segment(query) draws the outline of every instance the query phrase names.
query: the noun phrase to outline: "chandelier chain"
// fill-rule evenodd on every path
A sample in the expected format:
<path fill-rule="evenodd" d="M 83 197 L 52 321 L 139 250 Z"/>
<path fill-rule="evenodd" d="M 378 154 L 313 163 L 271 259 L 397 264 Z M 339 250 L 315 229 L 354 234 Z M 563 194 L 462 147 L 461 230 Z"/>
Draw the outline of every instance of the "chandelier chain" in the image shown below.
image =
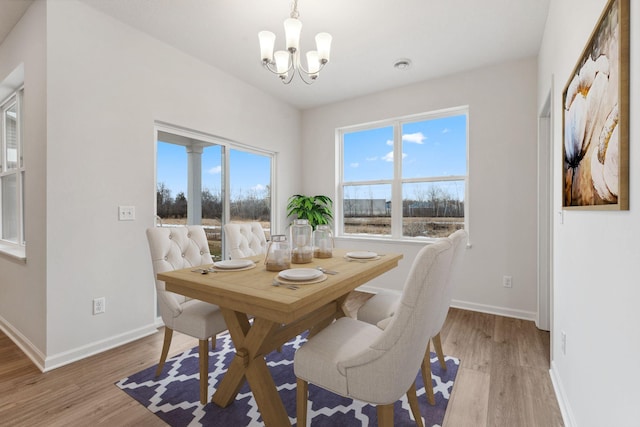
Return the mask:
<path fill-rule="evenodd" d="M 292 9 L 290 15 L 291 18 L 297 19 L 299 18 L 299 14 L 297 6 L 298 2 L 298 0 L 293 0 L 292 5 Z"/>

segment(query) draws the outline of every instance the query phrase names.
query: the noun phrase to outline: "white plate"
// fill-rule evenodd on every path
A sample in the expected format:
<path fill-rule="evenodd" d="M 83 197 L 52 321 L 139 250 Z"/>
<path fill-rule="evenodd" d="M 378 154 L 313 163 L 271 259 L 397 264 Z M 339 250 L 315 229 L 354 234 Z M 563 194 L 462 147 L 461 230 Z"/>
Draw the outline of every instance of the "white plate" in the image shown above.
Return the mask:
<path fill-rule="evenodd" d="M 254 264 L 253 260 L 241 259 L 234 260 L 228 260 L 220 261 L 213 263 L 214 267 L 222 269 L 236 269 L 245 268 L 250 266 Z"/>
<path fill-rule="evenodd" d="M 317 269 L 307 268 L 295 268 L 281 271 L 278 275 L 283 278 L 288 280 L 301 281 L 312 280 L 320 277 L 323 273 Z"/>
<path fill-rule="evenodd" d="M 345 255 L 350 258 L 359 259 L 369 259 L 374 258 L 378 256 L 377 253 L 368 251 L 357 251 L 353 252 L 349 252 Z"/>

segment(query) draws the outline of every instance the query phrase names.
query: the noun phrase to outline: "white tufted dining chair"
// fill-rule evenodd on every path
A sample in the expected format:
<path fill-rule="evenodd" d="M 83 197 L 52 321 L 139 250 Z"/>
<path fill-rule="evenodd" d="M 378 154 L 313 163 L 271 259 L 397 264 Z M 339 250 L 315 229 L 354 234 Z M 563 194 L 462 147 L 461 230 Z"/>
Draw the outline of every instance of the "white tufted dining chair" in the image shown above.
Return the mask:
<path fill-rule="evenodd" d="M 243 258 L 263 254 L 267 252 L 267 243 L 264 231 L 260 223 L 256 222 L 248 223 L 228 223 L 224 225 L 224 229 L 227 247 L 227 253 L 231 259 Z"/>
<path fill-rule="evenodd" d="M 211 347 L 215 346 L 215 335 L 227 329 L 226 323 L 218 306 L 198 300 L 188 298 L 165 290 L 165 282 L 156 279 L 156 288 L 160 313 L 165 326 L 164 340 L 160 360 L 156 372 L 156 376 L 160 375 L 167 357 L 174 330 L 193 337 L 199 339 L 200 391 L 200 402 L 205 405 L 208 400 L 208 363 L 209 339 L 213 338 Z M 153 267 L 154 279 L 158 273 L 213 263 L 209 250 L 207 239 L 202 226 L 186 226 L 188 227 L 150 228 L 146 231 Z"/>
<path fill-rule="evenodd" d="M 298 349 L 294 357 L 294 371 L 297 378 L 297 426 L 306 426 L 307 413 L 308 383 L 312 383 L 337 394 L 377 405 L 378 426 L 393 426 L 393 404 L 406 393 L 417 425 L 423 425 L 417 404 L 415 380 L 429 340 L 436 324 L 440 299 L 448 280 L 453 249 L 451 242 L 447 238 L 420 249 L 407 276 L 397 310 L 384 329 L 350 317 L 342 317 L 311 338 Z"/>
<path fill-rule="evenodd" d="M 468 235 L 465 230 L 457 230 L 446 238 L 451 241 L 453 248 L 453 254 L 448 282 L 443 292 L 438 309 L 435 331 L 431 338 L 440 364 L 443 370 L 447 369 L 442 348 L 440 333 L 447 316 L 451 302 L 455 279 L 466 245 Z M 357 312 L 358 319 L 383 328 L 397 310 L 400 297 L 394 292 L 380 292 L 369 299 Z M 430 342 L 427 347 L 422 365 L 422 374 L 428 401 L 434 406 L 435 398 L 431 378 L 430 351 Z"/>

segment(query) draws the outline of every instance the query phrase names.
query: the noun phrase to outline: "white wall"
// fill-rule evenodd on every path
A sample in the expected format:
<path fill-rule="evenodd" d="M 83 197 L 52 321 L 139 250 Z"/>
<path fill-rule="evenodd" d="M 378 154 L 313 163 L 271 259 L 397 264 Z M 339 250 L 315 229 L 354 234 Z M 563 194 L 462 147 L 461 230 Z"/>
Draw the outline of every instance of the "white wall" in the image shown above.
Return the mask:
<path fill-rule="evenodd" d="M 31 349 L 30 355 L 36 364 L 41 365 L 44 358 L 46 343 L 46 316 L 47 312 L 45 275 L 46 267 L 46 235 L 45 228 L 46 206 L 45 156 L 46 150 L 46 102 L 47 98 L 46 75 L 46 3 L 36 1 L 0 46 L 0 82 L 22 63 L 24 67 L 25 89 L 23 111 L 23 152 L 27 176 L 25 187 L 25 230 L 28 243 L 26 263 L 4 256 L 0 256 L 0 327 L 25 350 Z"/>
<path fill-rule="evenodd" d="M 537 64 L 535 57 L 496 65 L 404 87 L 305 111 L 303 115 L 303 138 L 304 188 L 307 194 L 327 194 L 335 198 L 335 128 L 465 105 L 469 105 L 469 229 L 472 248 L 467 250 L 460 281 L 454 295 L 455 305 L 472 309 L 534 319 L 536 312 L 536 172 L 537 123 L 536 118 L 536 80 Z M 398 268 L 372 283 L 371 287 L 401 288 L 411 263 L 420 246 L 415 244 L 395 244 L 342 239 L 337 245 L 382 251 L 401 251 L 406 256 Z M 502 275 L 512 275 L 514 288 L 508 290 L 502 286 Z"/>
<path fill-rule="evenodd" d="M 38 10 L 40 21 L 29 26 L 30 37 L 40 37 L 36 59 L 39 63 L 28 67 L 29 72 L 46 72 L 47 90 L 33 91 L 41 83 L 27 76 L 25 102 L 29 109 L 41 105 L 41 122 L 47 119 L 46 138 L 43 132 L 37 139 L 47 146 L 28 152 L 28 200 L 46 188 L 46 204 L 43 195 L 28 207 L 29 216 L 38 215 L 47 228 L 37 229 L 29 220 L 27 266 L 15 266 L 2 259 L 2 293 L 0 314 L 31 346 L 30 351 L 45 358 L 39 364 L 48 369 L 154 331 L 154 285 L 145 232 L 154 222 L 155 184 L 155 154 L 154 121 L 162 121 L 278 152 L 277 191 L 283 196 L 301 191 L 301 183 L 290 178 L 299 173 L 298 163 L 301 115 L 299 111 L 235 79 L 78 2 L 64 1 L 35 2 L 28 14 Z M 117 205 L 136 206 L 136 221 L 118 222 Z M 106 296 L 106 314 L 92 316 L 92 299 Z M 27 43 L 7 46 L 4 42 L 0 55 L 6 48 L 26 58 L 31 54 Z M 43 235 L 46 239 L 46 255 L 32 256 L 38 248 L 45 248 Z M 46 31 L 46 57 L 44 49 L 44 27 Z M 284 211 L 277 213 L 281 223 Z M 35 123 L 27 122 L 28 130 Z"/>
<path fill-rule="evenodd" d="M 554 227 L 554 321 L 552 374 L 567 426 L 637 426 L 640 414 L 638 381 L 640 377 L 640 367 L 637 362 L 640 351 L 640 336 L 637 331 L 640 315 L 637 304 L 640 299 L 638 280 L 640 276 L 640 250 L 636 244 L 640 229 L 640 213 L 637 208 L 640 197 L 640 153 L 637 142 L 640 137 L 637 126 L 640 122 L 638 74 L 639 67 L 640 33 L 637 19 L 640 15 L 640 3 L 631 0 L 631 44 L 630 103 L 630 210 L 622 212 L 565 211 L 563 224 L 560 220 L 562 189 L 560 180 L 556 178 L 554 199 L 555 222 Z M 539 59 L 539 74 L 538 103 L 541 108 L 553 82 L 553 134 L 556 177 L 560 177 L 562 166 L 562 91 L 605 5 L 607 0 L 564 0 L 552 1 Z M 561 352 L 560 331 L 566 332 L 566 355 Z"/>

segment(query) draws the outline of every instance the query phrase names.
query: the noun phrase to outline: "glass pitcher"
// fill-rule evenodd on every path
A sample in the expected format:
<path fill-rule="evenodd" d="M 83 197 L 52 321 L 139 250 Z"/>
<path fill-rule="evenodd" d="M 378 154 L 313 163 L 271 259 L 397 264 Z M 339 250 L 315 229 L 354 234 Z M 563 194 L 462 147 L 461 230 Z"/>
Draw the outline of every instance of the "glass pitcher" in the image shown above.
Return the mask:
<path fill-rule="evenodd" d="M 331 230 L 328 225 L 318 225 L 316 229 L 313 233 L 314 245 L 314 258 L 332 258 L 332 251 L 334 243 Z"/>
<path fill-rule="evenodd" d="M 296 219 L 290 229 L 291 241 L 291 262 L 296 264 L 311 263 L 313 258 L 312 228 L 307 219 Z"/>
<path fill-rule="evenodd" d="M 265 259 L 266 271 L 281 271 L 290 268 L 290 263 L 291 261 L 289 244 L 285 235 L 273 235 L 267 249 L 267 253 Z"/>

